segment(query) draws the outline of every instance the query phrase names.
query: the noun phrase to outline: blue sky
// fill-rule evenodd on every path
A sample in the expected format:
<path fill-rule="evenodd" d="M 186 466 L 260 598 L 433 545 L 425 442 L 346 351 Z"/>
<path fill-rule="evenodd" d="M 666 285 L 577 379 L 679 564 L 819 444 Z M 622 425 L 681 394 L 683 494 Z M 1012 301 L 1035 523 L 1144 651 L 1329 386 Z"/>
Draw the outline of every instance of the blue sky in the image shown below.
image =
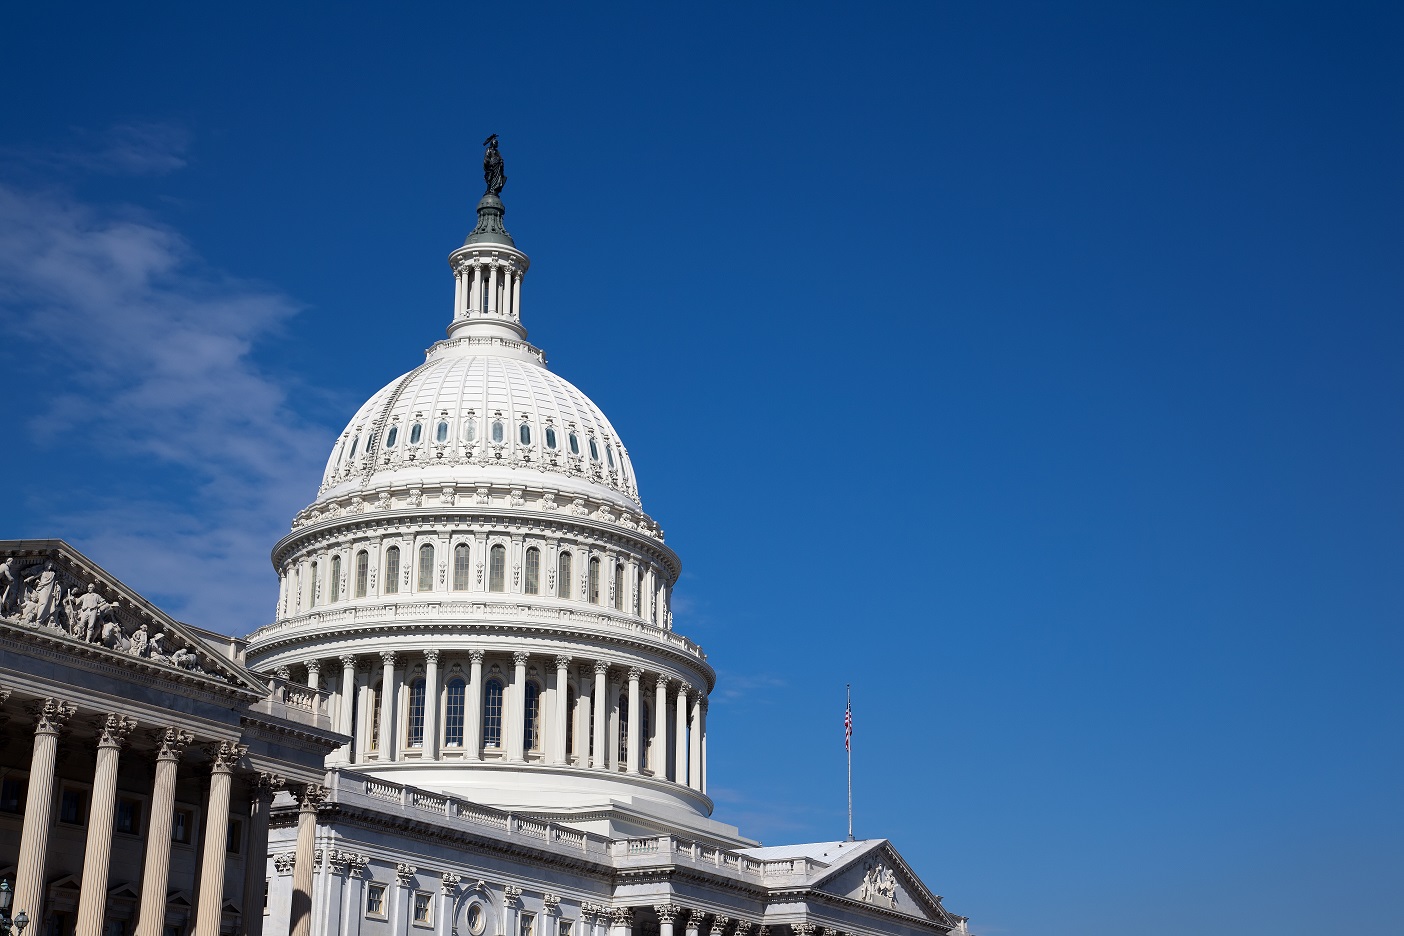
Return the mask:
<path fill-rule="evenodd" d="M 0 360 L 9 394 L 0 536 L 64 536 L 180 618 L 239 633 L 266 621 L 276 594 L 267 551 L 315 491 L 331 440 L 370 392 L 414 365 L 447 323 L 453 290 L 445 259 L 471 227 L 484 136 L 501 134 L 509 228 L 534 261 L 522 301 L 532 340 L 606 411 L 630 448 L 645 503 L 684 560 L 676 627 L 705 644 L 720 674 L 708 742 L 717 813 L 771 844 L 844 835 L 843 691 L 854 684 L 856 832 L 889 837 L 932 886 L 983 935 L 1395 932 L 1404 859 L 1400 692 L 1404 351 L 1404 20 L 1395 4 L 999 4 L 471 7 L 465 5 L 12 6 L 0 37 Z"/>

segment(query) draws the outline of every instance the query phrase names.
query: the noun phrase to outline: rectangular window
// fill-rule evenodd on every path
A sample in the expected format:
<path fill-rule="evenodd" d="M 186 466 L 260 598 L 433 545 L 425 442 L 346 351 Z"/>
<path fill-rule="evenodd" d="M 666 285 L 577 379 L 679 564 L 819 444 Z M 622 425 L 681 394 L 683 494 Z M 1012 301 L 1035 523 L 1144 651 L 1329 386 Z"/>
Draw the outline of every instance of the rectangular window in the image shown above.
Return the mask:
<path fill-rule="evenodd" d="M 454 679 L 449 682 L 446 694 L 445 727 L 445 745 L 451 747 L 459 747 L 463 746 L 466 688 L 465 683 L 460 679 Z"/>
<path fill-rule="evenodd" d="M 413 682 L 409 688 L 409 701 L 407 715 L 407 746 L 413 748 L 423 747 L 424 732 L 426 683 L 421 678 Z"/>
<path fill-rule="evenodd" d="M 356 563 L 355 597 L 362 598 L 367 596 L 368 580 L 368 552 L 363 550 L 357 554 Z"/>
<path fill-rule="evenodd" d="M 172 842 L 187 845 L 192 844 L 195 821 L 195 811 L 190 808 L 177 807 L 173 813 L 171 838 Z"/>
<path fill-rule="evenodd" d="M 505 592 L 505 580 L 506 548 L 501 545 L 494 545 L 490 550 L 489 573 L 489 592 Z"/>
<path fill-rule="evenodd" d="M 559 929 L 558 936 L 572 936 L 573 930 L 573 921 L 565 920 L 561 920 L 559 924 Z"/>
<path fill-rule="evenodd" d="M 525 562 L 525 577 L 524 590 L 526 594 L 539 594 L 540 564 L 540 550 L 536 548 L 531 548 L 526 551 Z"/>
<path fill-rule="evenodd" d="M 379 703 L 380 687 L 379 686 L 368 691 L 367 703 L 371 708 L 370 733 L 368 748 L 372 751 L 377 750 L 379 745 L 380 723 L 380 708 Z"/>
<path fill-rule="evenodd" d="M 27 793 L 28 776 L 8 775 L 0 783 L 0 812 L 15 814 L 23 814 Z"/>
<path fill-rule="evenodd" d="M 226 841 L 226 850 L 228 854 L 237 855 L 242 854 L 242 845 L 244 824 L 242 819 L 232 818 L 228 821 Z"/>
<path fill-rule="evenodd" d="M 420 547 L 419 555 L 418 588 L 419 592 L 427 592 L 432 590 L 433 586 L 434 553 L 433 545 L 425 544 Z"/>
<path fill-rule="evenodd" d="M 428 892 L 416 891 L 413 900 L 413 919 L 416 924 L 428 926 L 432 925 L 432 895 Z"/>
<path fill-rule="evenodd" d="M 135 797 L 120 795 L 116 799 L 115 816 L 115 832 L 131 835 L 137 835 L 141 834 L 142 801 Z"/>
<path fill-rule="evenodd" d="M 460 543 L 454 547 L 454 558 L 453 591 L 467 591 L 470 586 L 470 547 L 465 543 Z"/>
<path fill-rule="evenodd" d="M 640 616 L 640 608 L 643 577 L 642 569 L 635 568 L 634 585 L 632 596 L 632 613 L 636 616 Z"/>
<path fill-rule="evenodd" d="M 126 928 L 126 921 L 107 918 L 103 923 L 101 931 L 102 936 L 125 936 Z"/>
<path fill-rule="evenodd" d="M 368 885 L 366 897 L 366 916 L 385 917 L 385 907 L 386 885 L 372 883 Z"/>
<path fill-rule="evenodd" d="M 588 565 L 588 591 L 587 600 L 593 604 L 600 604 L 600 560 L 596 557 L 590 557 Z"/>
<path fill-rule="evenodd" d="M 535 915 L 531 913 L 522 913 L 520 919 L 520 936 L 534 936 Z"/>
<path fill-rule="evenodd" d="M 572 562 L 572 557 L 570 553 L 564 552 L 558 556 L 557 583 L 557 596 L 566 599 L 571 598 Z"/>
<path fill-rule="evenodd" d="M 613 607 L 617 610 L 622 610 L 623 606 L 623 566 L 619 563 L 614 563 L 614 589 Z"/>
<path fill-rule="evenodd" d="M 61 791 L 58 821 L 64 824 L 82 826 L 86 824 L 88 791 L 80 788 L 65 786 Z"/>
<path fill-rule="evenodd" d="M 384 594 L 394 594 L 398 593 L 400 570 L 400 551 L 398 547 L 392 546 L 387 549 L 384 574 L 382 585 Z"/>

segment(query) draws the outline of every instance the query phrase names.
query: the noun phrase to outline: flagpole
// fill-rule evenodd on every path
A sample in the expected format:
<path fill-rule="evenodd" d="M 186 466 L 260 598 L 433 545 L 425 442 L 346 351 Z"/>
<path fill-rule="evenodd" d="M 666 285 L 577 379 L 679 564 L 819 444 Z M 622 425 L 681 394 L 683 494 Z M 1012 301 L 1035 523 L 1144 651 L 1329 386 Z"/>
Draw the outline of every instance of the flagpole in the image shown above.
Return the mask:
<path fill-rule="evenodd" d="M 847 778 L 848 796 L 848 841 L 854 841 L 853 826 L 852 781 L 852 766 L 851 735 L 846 727 Z M 847 684 L 846 720 L 851 718 L 851 684 Z"/>

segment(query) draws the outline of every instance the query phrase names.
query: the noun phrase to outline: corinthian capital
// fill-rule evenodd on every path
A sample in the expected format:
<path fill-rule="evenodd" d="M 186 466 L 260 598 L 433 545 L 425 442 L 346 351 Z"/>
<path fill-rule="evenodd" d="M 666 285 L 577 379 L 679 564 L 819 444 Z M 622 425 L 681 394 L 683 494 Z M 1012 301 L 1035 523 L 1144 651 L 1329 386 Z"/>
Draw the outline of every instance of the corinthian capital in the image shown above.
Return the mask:
<path fill-rule="evenodd" d="M 247 746 L 231 741 L 225 741 L 215 744 L 207 745 L 204 750 L 211 759 L 211 772 L 220 773 L 231 772 L 236 764 L 248 751 Z"/>
<path fill-rule="evenodd" d="M 96 725 L 98 747 L 122 747 L 130 734 L 135 728 L 138 723 L 130 717 L 117 713 L 113 713 L 98 721 Z"/>
<path fill-rule="evenodd" d="M 170 726 L 160 732 L 153 732 L 153 738 L 157 745 L 157 760 L 179 760 L 183 754 L 186 747 L 194 741 L 194 735 L 176 726 Z"/>
<path fill-rule="evenodd" d="M 65 727 L 68 721 L 76 712 L 76 707 L 71 703 L 53 698 L 44 698 L 30 703 L 27 707 L 27 711 L 35 720 L 35 734 L 56 734 Z"/>

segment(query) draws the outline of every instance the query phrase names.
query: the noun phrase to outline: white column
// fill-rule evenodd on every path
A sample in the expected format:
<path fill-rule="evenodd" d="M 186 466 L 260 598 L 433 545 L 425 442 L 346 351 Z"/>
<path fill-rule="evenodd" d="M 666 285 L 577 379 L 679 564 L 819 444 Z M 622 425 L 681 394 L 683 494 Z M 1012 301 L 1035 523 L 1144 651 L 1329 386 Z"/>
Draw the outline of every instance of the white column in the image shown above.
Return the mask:
<path fill-rule="evenodd" d="M 440 733 L 438 712 L 439 692 L 438 664 L 440 653 L 438 649 L 425 650 L 426 664 L 424 722 L 423 759 L 435 761 L 438 757 Z"/>
<path fill-rule="evenodd" d="M 511 691 L 509 695 L 510 705 L 504 727 L 508 734 L 504 746 L 507 752 L 508 761 L 522 762 L 524 757 L 525 697 L 526 665 L 529 654 L 523 651 L 513 653 L 514 669 Z"/>
<path fill-rule="evenodd" d="M 471 650 L 470 655 L 470 672 L 469 683 L 466 688 L 465 723 L 465 745 L 469 759 L 482 760 L 482 697 L 483 693 L 482 670 L 484 650 Z"/>
<path fill-rule="evenodd" d="M 520 297 L 521 283 L 524 271 L 519 269 L 513 278 L 512 283 L 512 318 L 520 320 Z"/>
<path fill-rule="evenodd" d="M 674 747 L 675 747 L 673 780 L 680 784 L 688 784 L 688 697 L 692 688 L 685 682 L 680 682 L 676 698 L 675 727 Z"/>
<path fill-rule="evenodd" d="M 465 306 L 464 298 L 465 286 L 463 274 L 459 271 L 455 271 L 455 290 L 453 315 L 452 319 L 455 321 L 463 317 Z"/>
<path fill-rule="evenodd" d="M 169 876 L 171 835 L 147 833 L 141 900 L 135 936 L 163 936 Z M 179 760 L 186 746 L 194 740 L 193 735 L 176 727 L 167 727 L 158 743 L 155 773 L 150 808 L 149 830 L 170 830 L 172 825 L 175 791 Z M 259 881 L 264 878 L 260 870 Z"/>
<path fill-rule="evenodd" d="M 59 732 L 76 710 L 71 703 L 51 698 L 46 698 L 30 704 L 28 710 L 35 720 L 35 732 L 16 878 L 13 912 L 26 911 L 37 924 L 43 920 L 42 907 L 45 894 L 46 865 L 57 741 Z"/>
<path fill-rule="evenodd" d="M 668 680 L 667 676 L 659 675 L 656 680 L 655 690 L 651 763 L 652 775 L 658 778 L 666 778 L 668 757 L 667 733 L 668 725 L 667 712 L 668 697 L 667 692 Z"/>
<path fill-rule="evenodd" d="M 612 921 L 611 936 L 631 936 L 633 927 L 633 917 L 632 908 L 614 908 L 611 912 Z"/>
<path fill-rule="evenodd" d="M 703 696 L 700 700 L 700 726 L 699 733 L 701 737 L 700 744 L 700 782 L 699 791 L 705 794 L 707 789 L 707 746 L 706 717 L 708 706 L 708 699 Z"/>
<path fill-rule="evenodd" d="M 98 730 L 96 763 L 90 799 L 89 819 L 79 900 L 76 936 L 101 936 L 105 916 L 114 821 L 117 774 L 120 751 L 137 722 L 125 716 L 114 713 L 106 716 Z"/>
<path fill-rule="evenodd" d="M 483 311 L 481 303 L 482 291 L 482 270 L 481 263 L 475 260 L 472 264 L 472 286 L 468 306 L 471 313 L 475 312 L 479 313 Z"/>
<path fill-rule="evenodd" d="M 702 787 L 701 772 L 702 704 L 703 692 L 699 687 L 694 696 L 692 710 L 689 758 L 689 777 L 688 784 L 691 788 L 700 792 Z"/>
<path fill-rule="evenodd" d="M 642 747 L 640 734 L 641 714 L 640 682 L 641 672 L 638 668 L 631 668 L 628 672 L 628 688 L 629 710 L 627 714 L 627 735 L 628 749 L 624 754 L 627 772 L 631 774 L 640 774 L 640 756 Z"/>
<path fill-rule="evenodd" d="M 359 665 L 356 672 L 356 694 L 355 701 L 358 721 L 352 754 L 352 763 L 361 764 L 365 763 L 371 746 L 372 735 L 371 731 L 372 715 L 370 699 L 371 671 L 369 663 Z"/>
<path fill-rule="evenodd" d="M 309 688 L 315 691 L 320 689 L 320 669 L 321 663 L 317 660 L 312 660 L 305 663 L 307 674 L 307 684 Z"/>
<path fill-rule="evenodd" d="M 310 783 L 304 790 L 299 802 L 298 823 L 293 878 L 293 888 L 289 920 L 289 936 L 309 936 L 312 919 L 312 890 L 315 855 L 314 848 L 317 810 L 325 795 L 325 788 Z"/>
<path fill-rule="evenodd" d="M 567 742 L 567 720 L 569 716 L 568 699 L 568 674 L 572 659 L 568 656 L 557 656 L 556 661 L 555 689 L 551 733 L 551 752 L 550 763 L 559 765 L 566 763 L 568 757 Z"/>
<path fill-rule="evenodd" d="M 435 930 L 436 936 L 449 936 L 457 930 L 452 926 L 453 920 L 454 901 L 456 894 L 456 890 L 461 880 L 461 875 L 448 872 L 441 872 L 441 898 L 439 902 L 439 907 L 434 919 Z"/>
<path fill-rule="evenodd" d="M 578 671 L 580 693 L 575 714 L 575 734 L 577 754 L 575 766 L 590 767 L 589 752 L 592 736 L 590 728 L 593 705 L 593 682 L 586 668 L 582 666 Z"/>
<path fill-rule="evenodd" d="M 674 936 L 674 925 L 676 917 L 682 908 L 671 904 L 655 905 L 655 911 L 658 917 L 660 926 L 659 936 Z"/>
<path fill-rule="evenodd" d="M 396 739 L 395 722 L 395 703 L 398 692 L 396 676 L 396 652 L 383 650 L 380 654 L 383 665 L 382 685 L 380 697 L 379 752 L 379 761 L 383 763 L 394 760 L 394 744 Z"/>
<path fill-rule="evenodd" d="M 225 865 L 229 816 L 230 792 L 233 768 L 247 752 L 247 746 L 229 741 L 205 748 L 212 760 L 209 796 L 206 805 L 205 825 L 194 936 L 219 936 L 225 881 Z"/>
<path fill-rule="evenodd" d="M 269 830 L 269 814 L 274 796 L 284 785 L 284 778 L 261 771 L 250 783 L 250 792 L 248 818 L 249 829 L 245 857 L 244 894 L 239 936 L 262 936 L 263 915 L 252 908 L 260 898 L 266 878 Z M 162 881 L 152 892 L 152 902 L 160 909 L 159 917 L 153 914 L 153 928 L 150 933 L 138 931 L 138 936 L 160 936 L 163 930 L 166 882 Z M 157 827 L 153 807 L 153 828 L 166 828 L 170 826 L 169 818 Z M 173 768 L 172 772 L 172 799 L 175 773 Z M 144 889 L 143 896 L 143 908 L 148 894 Z M 149 837 L 148 850 L 156 837 Z M 169 842 L 165 848 L 169 857 Z"/>
<path fill-rule="evenodd" d="M 337 732 L 351 736 L 354 719 L 353 715 L 356 696 L 355 688 L 356 670 L 356 657 L 352 655 L 345 655 L 340 657 L 342 672 L 339 688 L 340 694 L 340 704 L 338 710 Z M 350 763 L 355 740 L 342 747 L 340 751 L 343 762 Z"/>
<path fill-rule="evenodd" d="M 497 295 L 497 290 L 499 279 L 499 269 L 498 265 L 494 263 L 490 267 L 489 273 L 488 302 L 487 310 L 489 314 L 495 315 L 499 313 Z"/>
<path fill-rule="evenodd" d="M 608 694 L 606 681 L 608 668 L 608 662 L 599 659 L 595 662 L 594 697 L 594 722 L 593 743 L 594 755 L 592 766 L 601 769 L 606 769 L 608 764 L 608 754 L 605 735 L 608 719 L 606 704 Z"/>

